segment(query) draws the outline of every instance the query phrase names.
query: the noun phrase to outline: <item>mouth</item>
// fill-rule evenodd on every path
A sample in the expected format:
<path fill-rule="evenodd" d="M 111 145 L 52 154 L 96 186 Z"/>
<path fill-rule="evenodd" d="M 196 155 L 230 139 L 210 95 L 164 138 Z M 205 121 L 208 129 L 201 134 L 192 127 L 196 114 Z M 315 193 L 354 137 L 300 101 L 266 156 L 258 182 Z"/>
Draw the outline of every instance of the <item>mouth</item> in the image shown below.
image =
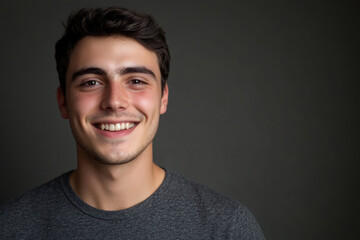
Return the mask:
<path fill-rule="evenodd" d="M 134 122 L 120 122 L 118 123 L 98 123 L 94 124 L 95 127 L 99 129 L 104 131 L 115 132 L 126 130 L 133 128 L 138 123 Z"/>

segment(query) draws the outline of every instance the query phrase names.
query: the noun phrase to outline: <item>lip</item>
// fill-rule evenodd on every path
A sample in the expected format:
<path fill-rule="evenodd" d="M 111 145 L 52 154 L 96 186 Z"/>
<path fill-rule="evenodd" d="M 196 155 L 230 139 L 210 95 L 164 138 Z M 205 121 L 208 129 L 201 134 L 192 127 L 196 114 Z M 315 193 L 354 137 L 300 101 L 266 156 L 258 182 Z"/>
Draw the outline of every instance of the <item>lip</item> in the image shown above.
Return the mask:
<path fill-rule="evenodd" d="M 121 123 L 126 122 L 124 123 L 128 122 L 132 122 L 135 123 L 135 124 L 139 122 L 139 120 L 97 120 L 90 123 L 94 125 L 97 124 L 105 123 L 110 124 Z"/>
<path fill-rule="evenodd" d="M 96 132 L 103 136 L 107 138 L 120 138 L 124 137 L 128 135 L 133 131 L 134 131 L 137 126 L 138 126 L 139 122 L 135 121 L 126 121 L 122 120 L 124 121 L 104 121 L 93 123 L 92 124 L 93 128 L 97 131 Z M 134 126 L 131 128 L 118 131 L 114 131 L 102 130 L 96 126 L 102 123 L 109 124 L 123 123 L 124 122 L 129 122 L 134 123 Z"/>

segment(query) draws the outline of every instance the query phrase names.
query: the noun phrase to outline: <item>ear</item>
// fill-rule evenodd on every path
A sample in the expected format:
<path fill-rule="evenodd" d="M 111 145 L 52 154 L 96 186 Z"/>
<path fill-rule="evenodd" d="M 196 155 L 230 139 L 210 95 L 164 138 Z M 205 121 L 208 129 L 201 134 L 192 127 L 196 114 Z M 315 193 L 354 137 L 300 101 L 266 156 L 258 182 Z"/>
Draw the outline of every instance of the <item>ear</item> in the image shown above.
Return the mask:
<path fill-rule="evenodd" d="M 65 97 L 63 90 L 62 91 L 61 87 L 58 87 L 57 90 L 57 99 L 58 105 L 61 115 L 64 119 L 68 119 L 68 112 Z"/>
<path fill-rule="evenodd" d="M 164 114 L 166 112 L 168 103 L 168 98 L 169 92 L 168 85 L 166 84 L 163 90 L 161 101 L 160 112 L 160 114 Z"/>

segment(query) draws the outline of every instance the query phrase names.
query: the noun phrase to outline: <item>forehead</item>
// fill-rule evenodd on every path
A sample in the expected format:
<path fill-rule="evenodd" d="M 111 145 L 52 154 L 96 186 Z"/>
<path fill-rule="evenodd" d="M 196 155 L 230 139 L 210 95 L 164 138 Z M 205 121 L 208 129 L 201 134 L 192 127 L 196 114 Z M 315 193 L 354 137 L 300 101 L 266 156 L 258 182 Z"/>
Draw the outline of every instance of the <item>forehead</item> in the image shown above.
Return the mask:
<path fill-rule="evenodd" d="M 127 67 L 142 66 L 150 69 L 156 74 L 156 79 L 160 79 L 161 77 L 158 61 L 157 57 L 155 53 L 147 49 L 135 40 L 131 38 L 120 36 L 86 36 L 76 44 L 70 56 L 68 70 L 67 69 L 66 80 L 75 72 L 83 68 L 94 67 L 101 68 L 108 72 L 116 71 L 117 69 Z"/>

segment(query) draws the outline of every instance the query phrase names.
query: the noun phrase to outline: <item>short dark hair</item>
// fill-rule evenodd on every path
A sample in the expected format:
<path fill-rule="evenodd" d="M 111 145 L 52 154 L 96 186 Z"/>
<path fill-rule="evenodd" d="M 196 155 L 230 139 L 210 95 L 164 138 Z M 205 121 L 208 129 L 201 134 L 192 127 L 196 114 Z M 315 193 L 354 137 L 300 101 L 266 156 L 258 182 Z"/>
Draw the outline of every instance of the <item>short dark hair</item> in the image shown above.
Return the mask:
<path fill-rule="evenodd" d="M 166 41 L 165 33 L 152 16 L 147 14 L 142 14 L 119 7 L 110 7 L 108 8 L 83 8 L 69 15 L 66 25 L 64 23 L 65 31 L 61 39 L 56 43 L 55 52 L 56 65 L 60 83 L 60 86 L 65 94 L 65 78 L 69 63 L 71 53 L 77 43 L 86 36 L 107 36 L 116 35 L 128 37 L 136 40 L 147 49 L 156 53 L 161 74 L 161 86 L 163 91 L 169 74 L 170 56 L 169 50 Z"/>

